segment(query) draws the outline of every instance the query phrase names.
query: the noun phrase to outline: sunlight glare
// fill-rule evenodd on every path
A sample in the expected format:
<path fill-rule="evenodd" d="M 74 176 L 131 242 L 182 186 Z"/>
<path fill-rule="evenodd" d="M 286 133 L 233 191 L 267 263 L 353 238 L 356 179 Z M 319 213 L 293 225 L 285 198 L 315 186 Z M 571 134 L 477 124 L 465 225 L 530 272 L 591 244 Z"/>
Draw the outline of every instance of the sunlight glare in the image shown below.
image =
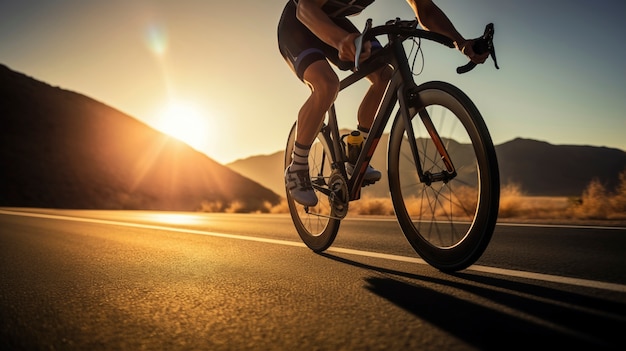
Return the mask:
<path fill-rule="evenodd" d="M 163 132 L 186 143 L 190 146 L 200 151 L 204 151 L 208 147 L 210 139 L 210 127 L 208 117 L 206 113 L 196 105 L 183 101 L 172 101 L 161 111 L 157 128 Z"/>
<path fill-rule="evenodd" d="M 165 224 L 184 225 L 191 225 L 198 224 L 202 223 L 202 219 L 198 215 L 192 214 L 168 213 L 157 213 L 153 214 L 146 214 L 145 216 L 148 220 L 157 222 Z"/>

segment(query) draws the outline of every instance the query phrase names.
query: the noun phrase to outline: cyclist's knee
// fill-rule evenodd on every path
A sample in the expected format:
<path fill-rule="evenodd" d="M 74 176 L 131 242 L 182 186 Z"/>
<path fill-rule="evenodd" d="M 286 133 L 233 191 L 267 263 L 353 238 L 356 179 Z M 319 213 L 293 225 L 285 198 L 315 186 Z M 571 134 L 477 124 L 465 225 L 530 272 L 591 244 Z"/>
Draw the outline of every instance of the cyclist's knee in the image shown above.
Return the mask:
<path fill-rule="evenodd" d="M 337 98 L 339 91 L 339 80 L 337 76 L 333 75 L 334 76 L 329 76 L 317 82 L 317 84 L 313 86 L 312 93 L 319 96 L 321 100 L 331 103 Z"/>
<path fill-rule="evenodd" d="M 330 102 L 334 101 L 338 94 L 340 83 L 338 76 L 325 61 L 326 65 L 322 64 L 317 65 L 313 64 L 305 71 L 304 78 L 305 82 L 311 87 L 312 93 L 320 98 L 321 100 Z"/>

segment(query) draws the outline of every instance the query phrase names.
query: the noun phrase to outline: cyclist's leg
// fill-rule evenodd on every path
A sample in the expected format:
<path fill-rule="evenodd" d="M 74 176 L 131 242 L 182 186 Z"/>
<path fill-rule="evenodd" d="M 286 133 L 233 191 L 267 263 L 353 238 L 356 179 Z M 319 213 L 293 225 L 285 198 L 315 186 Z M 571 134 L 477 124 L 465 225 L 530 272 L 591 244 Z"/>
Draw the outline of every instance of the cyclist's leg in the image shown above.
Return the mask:
<path fill-rule="evenodd" d="M 392 75 L 392 68 L 385 66 L 380 69 L 367 76 L 367 77 L 371 84 L 358 110 L 358 130 L 367 138 L 370 129 L 381 101 L 385 92 Z M 364 178 L 366 181 L 371 183 L 380 180 L 382 176 L 381 172 L 370 166 L 367 169 Z M 347 170 L 350 175 L 353 171 L 353 165 L 347 164 Z"/>
<path fill-rule="evenodd" d="M 311 94 L 300 110 L 298 116 L 296 136 L 293 159 L 285 173 L 286 185 L 294 199 L 301 204 L 309 206 L 315 206 L 318 200 L 312 187 L 309 176 L 308 156 L 310 149 L 320 130 L 326 113 L 334 101 L 339 91 L 339 79 L 326 60 L 318 60 L 309 64 L 303 74 L 303 80 L 311 89 Z"/>
<path fill-rule="evenodd" d="M 371 82 L 371 86 L 366 93 L 358 111 L 358 120 L 359 126 L 362 129 L 369 131 L 373 122 L 374 118 L 392 75 L 392 68 L 385 66 L 367 76 L 368 80 Z"/>
<path fill-rule="evenodd" d="M 293 161 L 286 171 L 285 175 L 287 187 L 295 200 L 304 205 L 313 206 L 317 203 L 317 198 L 310 182 L 309 176 L 308 153 L 320 130 L 326 113 L 334 101 L 339 91 L 339 79 L 326 60 L 318 60 L 311 63 L 305 70 L 303 74 L 303 80 L 311 89 L 311 94 L 300 110 L 298 116 L 296 137 L 294 150 Z"/>
<path fill-rule="evenodd" d="M 323 42 L 298 20 L 296 14 L 296 5 L 292 2 L 288 2 L 281 16 L 278 29 L 278 42 L 280 51 L 285 60 L 299 79 L 311 88 L 311 94 L 305 102 L 299 112 L 297 122 L 297 138 L 295 142 L 301 146 L 308 147 L 312 145 L 322 124 L 325 114 L 334 101 L 338 93 L 339 79 L 327 60 L 329 56 L 337 57 L 336 49 Z"/>
<path fill-rule="evenodd" d="M 311 94 L 299 111 L 296 142 L 302 145 L 310 146 L 315 139 L 320 129 L 324 119 L 325 114 L 336 99 L 339 89 L 339 80 L 337 75 L 326 60 L 319 60 L 310 64 L 304 72 L 303 77 L 304 82 L 311 88 Z"/>
<path fill-rule="evenodd" d="M 313 206 L 318 202 L 309 179 L 308 154 L 321 126 L 325 114 L 337 95 L 338 85 L 338 79 L 326 59 L 329 48 L 296 18 L 296 6 L 290 1 L 285 7 L 279 23 L 278 34 L 278 42 L 280 51 L 285 60 L 300 80 L 308 85 L 311 89 L 311 94 L 305 102 L 299 112 L 297 122 L 296 140 L 294 140 L 292 160 L 285 173 L 286 186 L 295 200 L 301 204 L 308 206 Z"/>

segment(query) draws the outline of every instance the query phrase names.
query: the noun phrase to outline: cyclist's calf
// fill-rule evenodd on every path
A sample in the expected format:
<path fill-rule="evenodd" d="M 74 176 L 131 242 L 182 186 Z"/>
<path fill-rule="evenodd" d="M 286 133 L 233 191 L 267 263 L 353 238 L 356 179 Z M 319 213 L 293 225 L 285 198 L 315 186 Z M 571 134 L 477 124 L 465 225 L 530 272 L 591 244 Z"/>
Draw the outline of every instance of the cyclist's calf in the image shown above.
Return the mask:
<path fill-rule="evenodd" d="M 383 84 L 386 86 L 387 84 L 391 79 L 393 73 L 393 69 L 389 66 L 386 65 L 372 73 L 367 76 L 368 80 L 374 85 Z"/>
<path fill-rule="evenodd" d="M 371 126 L 375 117 L 376 112 L 388 85 L 393 73 L 393 69 L 388 66 L 384 66 L 367 76 L 368 79 L 372 84 L 365 96 L 359 108 L 358 117 L 359 126 L 363 128 L 370 129 Z"/>

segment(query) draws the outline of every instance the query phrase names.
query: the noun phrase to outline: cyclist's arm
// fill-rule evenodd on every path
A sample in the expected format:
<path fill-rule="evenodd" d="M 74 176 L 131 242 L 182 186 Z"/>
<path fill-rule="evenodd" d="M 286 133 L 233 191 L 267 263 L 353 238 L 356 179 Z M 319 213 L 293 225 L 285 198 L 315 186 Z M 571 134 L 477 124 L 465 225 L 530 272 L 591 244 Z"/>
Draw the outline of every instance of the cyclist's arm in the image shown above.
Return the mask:
<path fill-rule="evenodd" d="M 475 54 L 472 48 L 473 41 L 466 40 L 456 29 L 444 12 L 431 0 L 406 0 L 413 9 L 420 24 L 424 29 L 444 35 L 450 38 L 454 41 L 456 47 L 473 61 L 477 63 L 483 63 L 488 56 L 488 53 L 480 55 Z"/>
<path fill-rule="evenodd" d="M 346 61 L 350 61 L 354 59 L 356 49 L 354 43 L 354 39 L 359 35 L 356 33 L 350 33 L 338 26 L 331 20 L 327 14 L 322 11 L 322 7 L 327 0 L 299 0 L 297 8 L 297 18 L 319 38 L 324 42 L 339 50 L 339 58 Z M 361 59 L 365 59 L 369 54 L 370 43 L 369 42 L 364 45 L 364 51 L 361 55 Z"/>
<path fill-rule="evenodd" d="M 328 15 L 322 11 L 322 6 L 328 0 L 299 0 L 297 7 L 297 18 L 319 38 L 324 42 L 336 48 L 337 48 L 344 37 L 348 35 L 346 31 L 332 22 Z"/>

